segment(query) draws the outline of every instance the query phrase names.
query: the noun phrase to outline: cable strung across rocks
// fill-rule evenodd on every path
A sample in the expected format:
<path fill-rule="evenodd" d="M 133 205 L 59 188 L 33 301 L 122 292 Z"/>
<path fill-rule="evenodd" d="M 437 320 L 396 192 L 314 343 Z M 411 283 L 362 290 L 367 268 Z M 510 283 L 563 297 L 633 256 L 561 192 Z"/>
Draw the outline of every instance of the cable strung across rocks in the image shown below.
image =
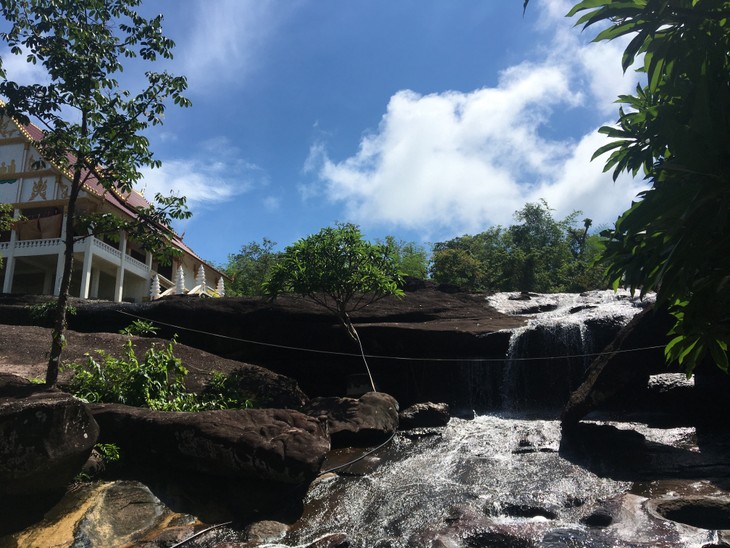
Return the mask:
<path fill-rule="evenodd" d="M 501 363 L 506 362 L 546 360 L 595 357 L 611 354 L 620 354 L 653 350 L 665 348 L 665 345 L 657 345 L 628 349 L 613 350 L 609 352 L 584 353 L 542 357 L 511 358 L 507 357 L 501 358 L 445 358 L 411 357 L 362 354 L 297 347 L 273 343 L 269 343 L 214 333 L 151 319 L 119 310 L 118 313 L 137 319 L 184 331 L 250 344 L 295 351 L 361 358 L 365 356 L 368 358 L 401 361 L 448 362 Z"/>

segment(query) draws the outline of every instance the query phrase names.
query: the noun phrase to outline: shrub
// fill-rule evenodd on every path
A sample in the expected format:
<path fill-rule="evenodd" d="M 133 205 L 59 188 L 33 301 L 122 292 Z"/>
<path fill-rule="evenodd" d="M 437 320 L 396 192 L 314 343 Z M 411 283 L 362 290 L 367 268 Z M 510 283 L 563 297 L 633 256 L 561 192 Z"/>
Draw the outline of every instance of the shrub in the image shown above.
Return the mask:
<path fill-rule="evenodd" d="M 123 358 L 118 358 L 98 349 L 95 356 L 88 354 L 82 364 L 72 363 L 65 366 L 75 372 L 68 387 L 71 393 L 87 402 L 104 403 L 117 403 L 166 411 L 195 411 L 247 407 L 251 407 L 251 402 L 247 400 L 241 402 L 236 398 L 220 391 L 199 396 L 186 390 L 185 381 L 188 371 L 174 354 L 173 350 L 175 342 L 174 338 L 169 344 L 161 349 L 153 345 L 145 354 L 141 360 L 137 357 L 131 339 L 125 343 Z M 226 382 L 217 376 L 215 381 L 222 387 Z"/>

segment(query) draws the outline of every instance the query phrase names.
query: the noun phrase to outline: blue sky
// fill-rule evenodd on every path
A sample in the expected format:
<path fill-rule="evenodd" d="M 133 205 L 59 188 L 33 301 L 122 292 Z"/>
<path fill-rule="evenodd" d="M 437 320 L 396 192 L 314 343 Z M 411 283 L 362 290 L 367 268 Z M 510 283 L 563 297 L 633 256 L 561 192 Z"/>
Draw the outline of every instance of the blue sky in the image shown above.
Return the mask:
<path fill-rule="evenodd" d="M 187 196 L 194 216 L 176 228 L 204 259 L 221 265 L 245 243 L 267 237 L 282 247 L 337 221 L 358 223 L 370 240 L 390 235 L 425 244 L 511 222 L 513 211 L 543 197 L 561 218 L 577 208 L 598 225 L 611 223 L 642 188 L 642 181 L 623 176 L 614 184 L 599 161 L 589 162 L 593 151 L 606 141 L 595 130 L 617 118 L 616 95 L 633 90 L 636 74 L 620 72 L 621 43 L 588 44 L 593 32 L 581 33 L 565 15 L 572 3 L 561 0 L 532 0 L 524 18 L 520 0 L 143 0 L 144 15 L 164 14 L 164 32 L 176 42 L 175 59 L 157 67 L 188 76 L 191 109 L 168 108 L 165 124 L 149 132 L 152 149 L 164 167 L 146 172 L 142 188 L 146 196 L 173 191 Z M 5 62 L 11 79 L 34 78 L 34 70 L 19 58 Z M 130 89 L 136 90 L 134 74 L 124 74 Z"/>

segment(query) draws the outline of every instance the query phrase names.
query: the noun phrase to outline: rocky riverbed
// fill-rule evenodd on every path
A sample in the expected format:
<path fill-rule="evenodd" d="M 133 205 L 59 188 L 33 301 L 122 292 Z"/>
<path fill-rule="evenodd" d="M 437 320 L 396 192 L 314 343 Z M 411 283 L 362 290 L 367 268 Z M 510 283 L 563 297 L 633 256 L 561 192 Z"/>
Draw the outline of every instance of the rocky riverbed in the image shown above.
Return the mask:
<path fill-rule="evenodd" d="M 341 398 L 362 368 L 340 327 L 327 316 L 299 299 L 270 303 L 249 299 L 206 301 L 180 298 L 140 305 L 80 302 L 69 333 L 68 359 L 99 348 L 115 353 L 127 338 L 112 332 L 141 316 L 163 325 L 162 335 L 180 334 L 176 351 L 190 371 L 189 389 L 200 390 L 213 370 L 228 373 L 242 368 L 263 409 L 186 418 L 103 405 L 89 409 L 101 431 L 100 440 L 122 442 L 128 449 L 126 466 L 93 474 L 95 481 L 73 482 L 32 514 L 21 515 L 12 493 L 2 492 L 3 546 L 172 546 L 185 540 L 187 545 L 220 546 L 718 546 L 730 541 L 730 442 L 725 425 L 715 419 L 722 392 L 702 391 L 663 369 L 653 353 L 621 363 L 633 374 L 608 377 L 612 392 L 600 383 L 578 407 L 582 420 L 563 431 L 558 418 L 569 393 L 578 386 L 590 361 L 584 356 L 599 351 L 643 305 L 627 315 L 596 313 L 603 296 L 581 304 L 578 298 L 563 312 L 570 317 L 565 331 L 556 326 L 562 301 L 552 296 L 509 295 L 497 298 L 446 292 L 431 286 L 417 288 L 404 299 L 383 302 L 354 318 L 369 353 L 378 388 L 386 387 L 396 400 L 380 392 L 360 398 Z M 42 376 L 49 331 L 31 324 L 26 301 L 0 297 L 0 372 L 31 378 Z M 6 380 L 0 395 L 0 413 L 9 414 L 39 388 Z M 627 351 L 661 344 L 662 330 L 645 329 L 642 336 L 626 337 L 614 350 Z M 398 415 L 396 407 L 427 400 L 450 402 L 453 417 L 449 422 L 446 405 L 420 409 L 426 428 L 410 415 Z M 141 350 L 154 343 L 153 339 L 134 339 Z M 0 423 L 6 441 L 11 438 L 7 421 Z M 514 337 L 528 332 L 530 338 L 518 345 Z M 608 371 L 622 368 L 606 359 Z M 720 387 L 726 379 L 703 384 Z M 553 314 L 543 324 L 540 314 Z M 63 395 L 42 395 L 55 401 Z"/>

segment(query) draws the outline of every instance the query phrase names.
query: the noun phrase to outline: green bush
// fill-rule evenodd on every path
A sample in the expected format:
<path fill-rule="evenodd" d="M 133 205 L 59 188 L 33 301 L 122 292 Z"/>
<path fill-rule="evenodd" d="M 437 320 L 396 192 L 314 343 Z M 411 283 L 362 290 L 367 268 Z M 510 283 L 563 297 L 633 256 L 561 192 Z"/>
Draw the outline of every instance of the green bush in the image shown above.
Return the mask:
<path fill-rule="evenodd" d="M 131 339 L 124 345 L 124 355 L 121 359 L 100 350 L 96 350 L 96 356 L 86 354 L 86 359 L 82 364 L 72 363 L 65 366 L 75 372 L 68 386 L 71 393 L 87 402 L 102 403 L 116 403 L 165 411 L 194 411 L 248 407 L 252 406 L 250 401 L 239 402 L 237 398 L 228 395 L 221 390 L 199 396 L 186 390 L 185 381 L 188 371 L 173 353 L 175 339 L 163 348 L 152 346 L 140 361 L 136 354 Z M 225 385 L 225 380 L 217 377 L 215 381 L 221 386 Z"/>
<path fill-rule="evenodd" d="M 48 301 L 28 306 L 30 318 L 40 326 L 52 326 L 56 310 L 58 305 L 57 300 L 50 300 Z M 67 306 L 67 314 L 73 316 L 77 314 L 77 309 L 73 306 Z"/>

